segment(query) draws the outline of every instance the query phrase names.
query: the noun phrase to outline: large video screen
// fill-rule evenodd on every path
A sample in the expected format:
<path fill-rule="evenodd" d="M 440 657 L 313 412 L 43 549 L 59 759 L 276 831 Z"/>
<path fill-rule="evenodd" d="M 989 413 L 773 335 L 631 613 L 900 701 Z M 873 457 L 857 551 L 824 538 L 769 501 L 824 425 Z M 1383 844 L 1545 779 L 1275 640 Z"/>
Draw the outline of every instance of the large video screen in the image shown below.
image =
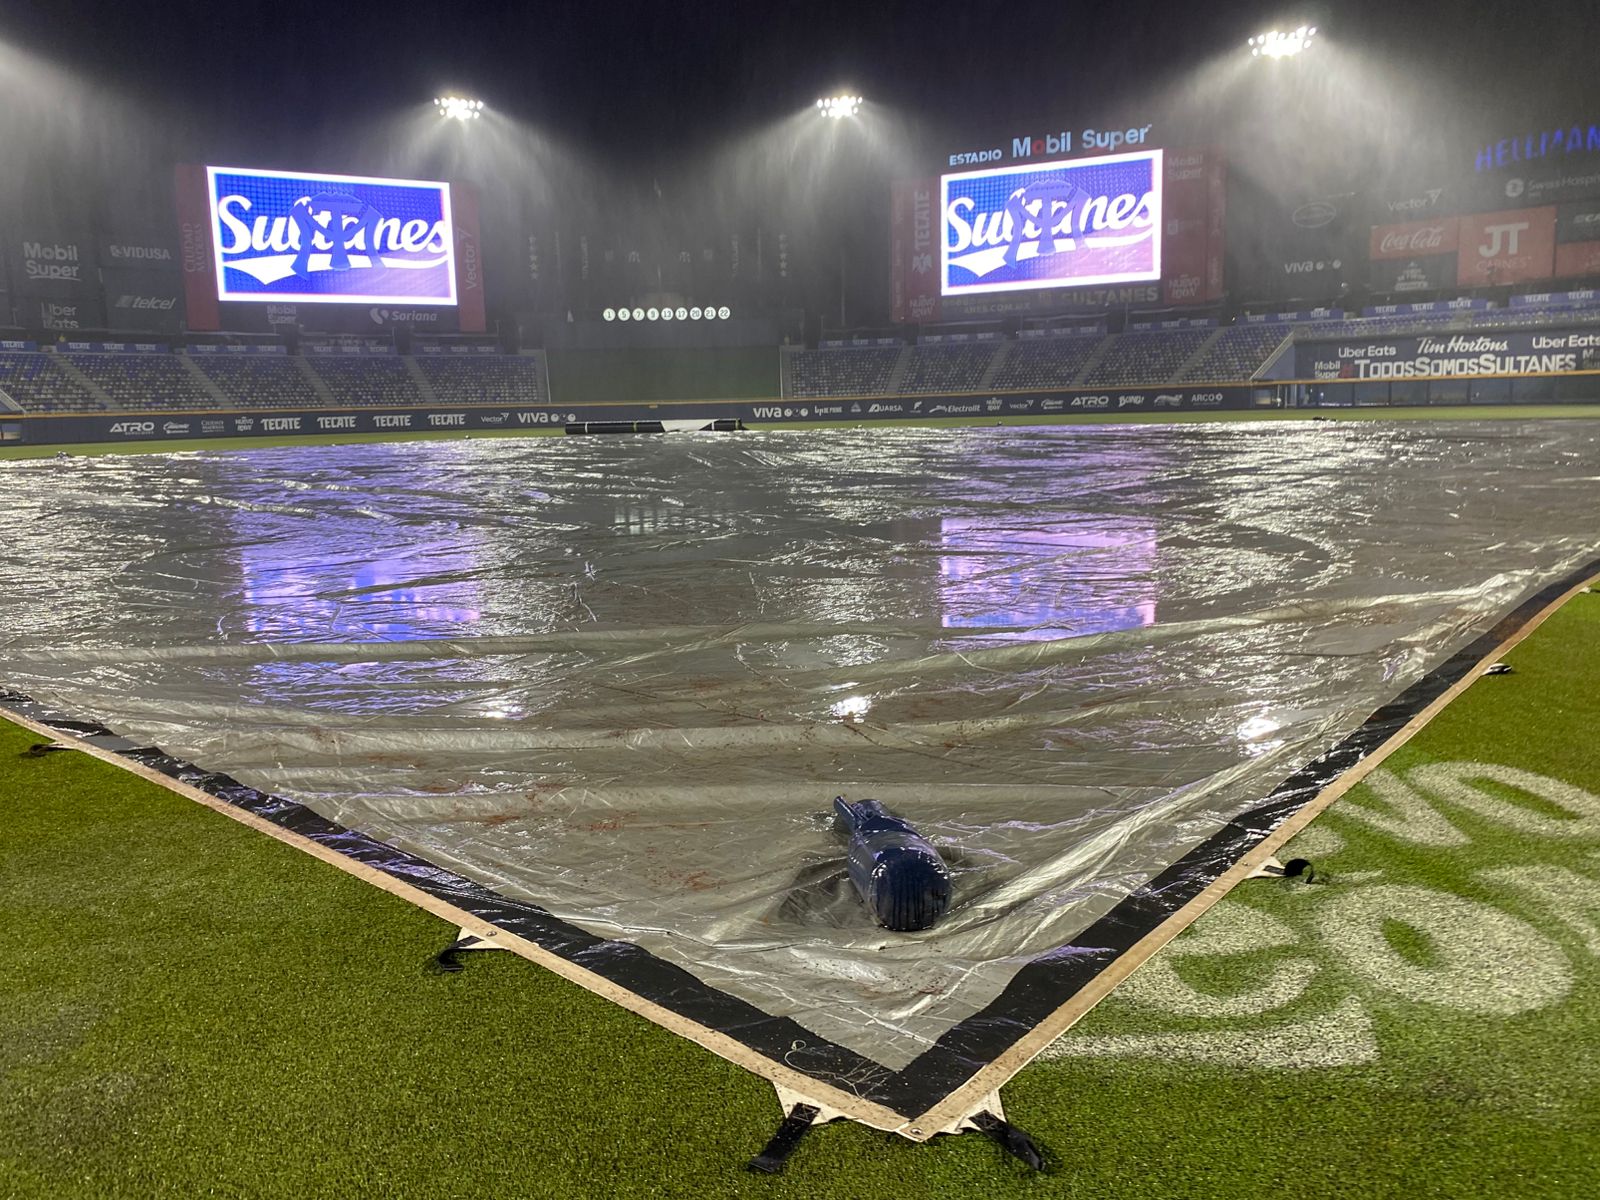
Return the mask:
<path fill-rule="evenodd" d="M 450 192 L 447 183 L 208 166 L 206 171 L 219 300 L 236 302 L 383 303 L 423 306 L 454 306 L 457 302 Z"/>
<path fill-rule="evenodd" d="M 941 295 L 951 296 L 1157 280 L 1161 278 L 1162 195 L 1162 151 L 1151 150 L 1092 158 L 1020 164 L 941 176 Z"/>

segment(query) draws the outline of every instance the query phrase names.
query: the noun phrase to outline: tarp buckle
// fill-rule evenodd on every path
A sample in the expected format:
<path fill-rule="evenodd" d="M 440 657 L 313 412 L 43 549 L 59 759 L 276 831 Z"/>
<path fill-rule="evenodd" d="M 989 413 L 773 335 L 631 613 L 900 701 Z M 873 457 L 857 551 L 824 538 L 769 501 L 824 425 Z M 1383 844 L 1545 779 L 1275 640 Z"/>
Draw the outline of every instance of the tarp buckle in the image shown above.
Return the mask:
<path fill-rule="evenodd" d="M 1315 872 L 1313 864 L 1305 858 L 1294 858 L 1285 863 L 1274 857 L 1268 859 L 1246 878 L 1292 878 L 1303 877 L 1306 883 L 1314 882 Z"/>
<path fill-rule="evenodd" d="M 958 1134 L 971 1130 L 980 1132 L 1033 1170 L 1047 1171 L 1046 1157 L 1030 1135 L 1007 1121 L 997 1088 L 984 1096 L 967 1113 L 940 1127 L 922 1127 L 909 1123 L 897 1130 L 901 1135 L 920 1142 L 942 1134 Z M 746 1165 L 748 1170 L 768 1174 L 779 1174 L 802 1138 L 812 1127 L 848 1117 L 845 1113 L 781 1085 L 774 1084 L 784 1116 L 777 1131 L 762 1151 Z"/>
<path fill-rule="evenodd" d="M 431 959 L 428 968 L 433 973 L 456 973 L 464 970 L 464 964 L 459 957 L 463 952 L 505 950 L 505 946 L 495 941 L 495 931 L 483 936 L 466 928 L 461 928 L 455 941 Z"/>
<path fill-rule="evenodd" d="M 984 1109 L 968 1118 L 969 1126 L 984 1134 L 1007 1152 L 1035 1171 L 1042 1171 L 1046 1168 L 1043 1155 L 1029 1134 L 1000 1117 Z"/>
<path fill-rule="evenodd" d="M 71 750 L 77 748 L 71 744 L 58 742 L 44 743 L 35 743 L 21 753 L 20 757 L 42 757 L 53 752 Z"/>
<path fill-rule="evenodd" d="M 753 1172 L 773 1175 L 782 1173 L 788 1159 L 804 1136 L 815 1124 L 822 1110 L 814 1105 L 800 1102 L 789 1108 L 775 1133 L 760 1153 L 746 1163 L 746 1169 Z"/>

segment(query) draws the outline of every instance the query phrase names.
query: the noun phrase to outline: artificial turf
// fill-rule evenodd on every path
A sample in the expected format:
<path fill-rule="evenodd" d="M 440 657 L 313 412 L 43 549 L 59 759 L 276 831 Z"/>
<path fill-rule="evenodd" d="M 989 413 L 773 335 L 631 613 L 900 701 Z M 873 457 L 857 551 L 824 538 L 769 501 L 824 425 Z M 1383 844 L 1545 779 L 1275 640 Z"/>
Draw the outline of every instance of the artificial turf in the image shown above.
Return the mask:
<path fill-rule="evenodd" d="M 780 1115 L 767 1084 L 510 954 L 479 955 L 454 977 L 422 969 L 454 932 L 434 917 L 216 813 L 82 754 L 22 755 L 38 736 L 0 724 L 0 1196 L 307 1196 L 1282 1197 L 1580 1197 L 1600 1192 L 1600 908 L 1600 751 L 1600 595 L 1575 599 L 1509 657 L 1516 673 L 1483 679 L 1386 764 L 1376 787 L 1356 788 L 1296 841 L 1319 867 L 1318 881 L 1247 882 L 1005 1088 L 1008 1116 L 1050 1148 L 1053 1173 L 1033 1176 L 975 1134 L 918 1146 L 853 1125 L 814 1131 L 779 1179 L 742 1172 Z M 1553 801 L 1493 784 L 1451 793 L 1437 764 L 1505 763 L 1588 790 Z"/>

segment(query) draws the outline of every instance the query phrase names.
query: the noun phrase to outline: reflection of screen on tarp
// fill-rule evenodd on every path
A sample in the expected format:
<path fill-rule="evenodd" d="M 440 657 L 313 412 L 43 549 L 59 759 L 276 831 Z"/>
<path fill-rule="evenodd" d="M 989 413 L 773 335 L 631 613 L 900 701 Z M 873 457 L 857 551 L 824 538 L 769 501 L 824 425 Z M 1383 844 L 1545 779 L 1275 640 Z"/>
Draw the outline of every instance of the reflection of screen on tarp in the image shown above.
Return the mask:
<path fill-rule="evenodd" d="M 987 519 L 945 518 L 941 521 L 942 624 L 948 628 L 1028 630 L 1004 633 L 1005 637 L 1039 639 L 1076 636 L 1149 626 L 1156 622 L 1156 530 L 1151 524 L 1091 513 L 1042 515 L 1023 522 L 998 523 Z M 1048 569 L 1057 562 L 1067 568 L 1058 577 Z"/>
<path fill-rule="evenodd" d="M 450 187 L 441 182 L 214 167 L 206 168 L 218 300 L 239 302 L 356 303 L 455 306 L 457 299 Z"/>

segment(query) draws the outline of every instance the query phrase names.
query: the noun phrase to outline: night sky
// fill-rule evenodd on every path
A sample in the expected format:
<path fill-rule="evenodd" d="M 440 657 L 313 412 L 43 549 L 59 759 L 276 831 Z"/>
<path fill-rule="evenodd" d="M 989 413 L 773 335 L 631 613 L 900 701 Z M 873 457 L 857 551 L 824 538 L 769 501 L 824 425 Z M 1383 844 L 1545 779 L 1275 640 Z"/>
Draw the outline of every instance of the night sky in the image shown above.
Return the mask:
<path fill-rule="evenodd" d="M 778 5 L 718 0 L 695 3 L 249 3 L 8 2 L 0 4 L 0 38 L 175 118 L 216 152 L 268 152 L 382 118 L 450 87 L 481 96 L 497 110 L 591 152 L 646 163 L 667 162 L 808 105 L 818 95 L 846 87 L 950 131 L 985 131 L 1014 120 L 1080 120 L 1138 111 L 1141 94 L 1241 45 L 1257 29 L 1311 19 L 1348 47 L 1357 45 L 1398 72 L 1425 71 L 1458 82 L 1513 133 L 1528 122 L 1593 119 L 1600 88 L 1594 54 L 1599 18 L 1592 3 L 1506 3 L 1375 0 L 1302 6 L 1262 3 L 981 3 L 842 3 L 830 0 Z"/>

